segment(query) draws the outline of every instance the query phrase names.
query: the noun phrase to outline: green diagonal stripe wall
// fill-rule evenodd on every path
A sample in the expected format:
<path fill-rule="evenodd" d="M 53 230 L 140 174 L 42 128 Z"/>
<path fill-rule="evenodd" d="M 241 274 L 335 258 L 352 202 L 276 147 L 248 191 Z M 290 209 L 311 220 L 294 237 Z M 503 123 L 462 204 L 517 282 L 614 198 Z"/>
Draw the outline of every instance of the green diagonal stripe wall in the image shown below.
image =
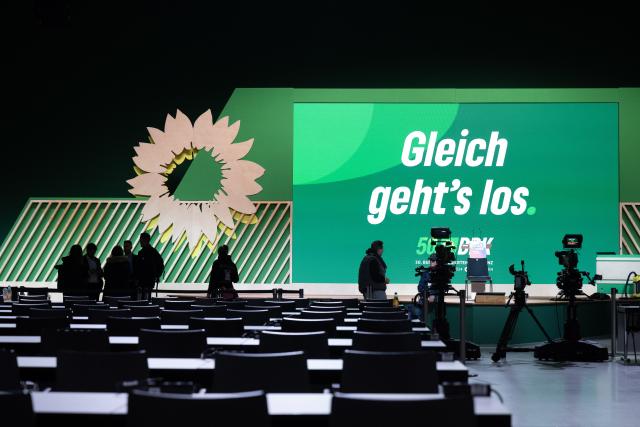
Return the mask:
<path fill-rule="evenodd" d="M 84 248 L 90 242 L 97 244 L 99 257 L 104 263 L 114 245 L 129 239 L 135 243 L 134 252 L 139 249 L 137 242 L 139 235 L 148 225 L 141 222 L 141 214 L 145 201 L 138 199 L 30 199 L 27 203 L 0 249 L 0 282 L 55 282 L 57 275 L 55 267 L 73 244 L 79 244 Z M 215 246 L 225 243 L 229 245 L 231 253 L 239 268 L 241 283 L 289 284 L 291 280 L 290 262 L 291 258 L 291 201 L 278 202 L 262 201 L 256 203 L 258 223 L 249 225 L 236 219 L 235 237 L 221 234 Z M 195 257 L 191 257 L 191 251 L 185 242 L 160 241 L 160 232 L 155 228 L 151 233 L 152 242 L 164 258 L 166 265 L 163 283 L 207 283 L 211 264 L 216 256 L 208 247 Z"/>

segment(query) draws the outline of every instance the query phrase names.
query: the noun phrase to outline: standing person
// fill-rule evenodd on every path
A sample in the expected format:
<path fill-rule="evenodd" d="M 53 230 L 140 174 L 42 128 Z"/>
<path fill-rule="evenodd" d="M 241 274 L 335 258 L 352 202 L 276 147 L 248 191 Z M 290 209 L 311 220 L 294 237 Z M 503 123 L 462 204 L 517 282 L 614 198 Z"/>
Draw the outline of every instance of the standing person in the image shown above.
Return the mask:
<path fill-rule="evenodd" d="M 88 274 L 88 267 L 86 259 L 83 255 L 81 246 L 76 244 L 71 247 L 68 255 L 62 258 L 62 264 L 57 266 L 58 274 L 57 287 L 66 295 L 80 295 L 85 291 Z"/>
<path fill-rule="evenodd" d="M 103 281 L 103 273 L 100 260 L 95 255 L 98 247 L 93 243 L 89 243 L 86 248 L 86 259 L 88 267 L 87 289 L 90 296 L 96 300 L 98 300 L 99 296 L 102 291 Z"/>
<path fill-rule="evenodd" d="M 145 232 L 140 235 L 140 242 L 141 248 L 134 259 L 134 270 L 141 299 L 149 299 L 153 289 L 158 282 L 164 270 L 164 263 L 162 258 L 156 249 L 151 246 L 150 241 L 150 235 Z"/>
<path fill-rule="evenodd" d="M 137 282 L 134 271 L 135 267 L 135 262 L 136 256 L 133 252 L 133 245 L 131 240 L 124 240 L 123 245 L 124 255 L 127 259 L 129 267 L 129 282 L 127 286 L 129 290 L 129 294 L 133 300 L 137 298 Z"/>
<path fill-rule="evenodd" d="M 131 271 L 129 265 L 128 259 L 124 254 L 122 247 L 117 245 L 111 250 L 111 255 L 107 260 L 104 269 L 105 286 L 104 287 L 104 295 L 115 296 L 124 296 L 132 294 L 132 290 L 130 287 Z"/>
<path fill-rule="evenodd" d="M 238 295 L 233 286 L 233 282 L 238 282 L 239 278 L 237 268 L 228 253 L 228 245 L 219 246 L 218 253 L 218 258 L 213 262 L 210 277 L 210 282 L 208 292 L 208 297 L 215 297 L 220 295 L 225 299 L 232 299 L 237 298 Z"/>
<path fill-rule="evenodd" d="M 359 267 L 358 280 L 359 291 L 362 293 L 365 299 L 380 300 L 386 299 L 386 290 L 389 280 L 386 276 L 387 265 L 382 258 L 383 250 L 383 242 L 379 240 L 372 242 L 371 247 L 367 249 Z"/>

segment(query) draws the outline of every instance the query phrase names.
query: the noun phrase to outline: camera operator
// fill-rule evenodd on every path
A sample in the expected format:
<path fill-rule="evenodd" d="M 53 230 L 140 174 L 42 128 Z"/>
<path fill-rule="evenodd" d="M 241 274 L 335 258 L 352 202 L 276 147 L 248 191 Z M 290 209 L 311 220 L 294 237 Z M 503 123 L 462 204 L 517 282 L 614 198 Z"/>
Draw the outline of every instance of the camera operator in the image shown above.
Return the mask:
<path fill-rule="evenodd" d="M 365 255 L 360 264 L 358 276 L 358 282 L 359 290 L 366 299 L 376 300 L 382 300 L 386 299 L 386 285 L 390 282 L 386 275 L 387 266 L 382 258 L 383 250 L 383 242 L 376 239 L 366 251 Z"/>

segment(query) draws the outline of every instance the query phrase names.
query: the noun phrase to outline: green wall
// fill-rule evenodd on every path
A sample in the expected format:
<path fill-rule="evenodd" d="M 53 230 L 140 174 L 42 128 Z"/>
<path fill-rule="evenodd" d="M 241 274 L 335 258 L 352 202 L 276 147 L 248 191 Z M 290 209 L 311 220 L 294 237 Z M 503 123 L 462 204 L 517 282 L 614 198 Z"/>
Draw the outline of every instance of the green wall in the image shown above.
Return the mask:
<path fill-rule="evenodd" d="M 256 144 L 248 159 L 256 157 L 272 159 L 275 167 L 269 168 L 260 182 L 266 189 L 255 198 L 263 201 L 278 196 L 291 200 L 292 129 L 293 103 L 298 102 L 400 102 L 481 103 L 500 102 L 615 102 L 619 104 L 619 170 L 620 178 L 619 195 L 622 202 L 640 202 L 640 189 L 637 164 L 640 157 L 640 88 L 596 89 L 303 89 L 281 88 L 265 89 L 239 88 L 234 91 L 220 116 L 229 115 L 232 120 L 242 119 L 239 138 L 256 137 Z"/>

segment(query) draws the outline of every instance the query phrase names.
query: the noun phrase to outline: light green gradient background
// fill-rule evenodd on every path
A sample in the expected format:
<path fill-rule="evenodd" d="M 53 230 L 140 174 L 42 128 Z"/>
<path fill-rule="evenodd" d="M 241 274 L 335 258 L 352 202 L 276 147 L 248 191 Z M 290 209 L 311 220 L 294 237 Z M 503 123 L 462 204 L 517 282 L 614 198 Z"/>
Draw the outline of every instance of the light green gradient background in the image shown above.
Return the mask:
<path fill-rule="evenodd" d="M 369 242 L 376 239 L 384 239 L 390 278 L 397 283 L 413 283 L 412 269 L 421 257 L 415 256 L 418 237 L 427 236 L 430 226 L 450 226 L 455 236 L 495 237 L 491 258 L 494 262 L 493 278 L 498 284 L 511 282 L 507 266 L 524 258 L 537 283 L 553 283 L 558 266 L 553 251 L 559 249 L 563 233 L 578 232 L 585 235 L 581 267 L 593 270 L 596 251 L 616 251 L 618 243 L 618 105 L 614 103 L 495 103 L 489 104 L 299 103 L 294 106 L 294 240 L 293 269 L 295 282 L 328 283 L 352 283 L 356 281 L 357 265 Z M 413 130 L 440 131 L 439 138 L 448 137 L 459 139 L 460 131 L 465 128 L 470 130 L 469 138 L 482 137 L 488 140 L 494 129 L 510 141 L 504 167 L 407 167 L 401 164 L 401 152 L 405 136 Z M 451 182 L 455 177 L 473 189 L 470 212 L 463 216 L 453 214 L 454 198 L 445 198 L 446 215 L 388 215 L 382 224 L 372 226 L 366 220 L 371 192 L 376 186 L 413 187 L 416 179 L 425 179 L 425 184 L 434 186 L 440 181 Z M 535 207 L 535 215 L 478 215 L 485 179 L 495 179 L 494 189 L 499 186 L 529 187 L 528 207 Z M 335 157 L 336 147 L 346 142 L 349 154 Z M 458 273 L 454 282 L 462 283 L 465 274 Z"/>

